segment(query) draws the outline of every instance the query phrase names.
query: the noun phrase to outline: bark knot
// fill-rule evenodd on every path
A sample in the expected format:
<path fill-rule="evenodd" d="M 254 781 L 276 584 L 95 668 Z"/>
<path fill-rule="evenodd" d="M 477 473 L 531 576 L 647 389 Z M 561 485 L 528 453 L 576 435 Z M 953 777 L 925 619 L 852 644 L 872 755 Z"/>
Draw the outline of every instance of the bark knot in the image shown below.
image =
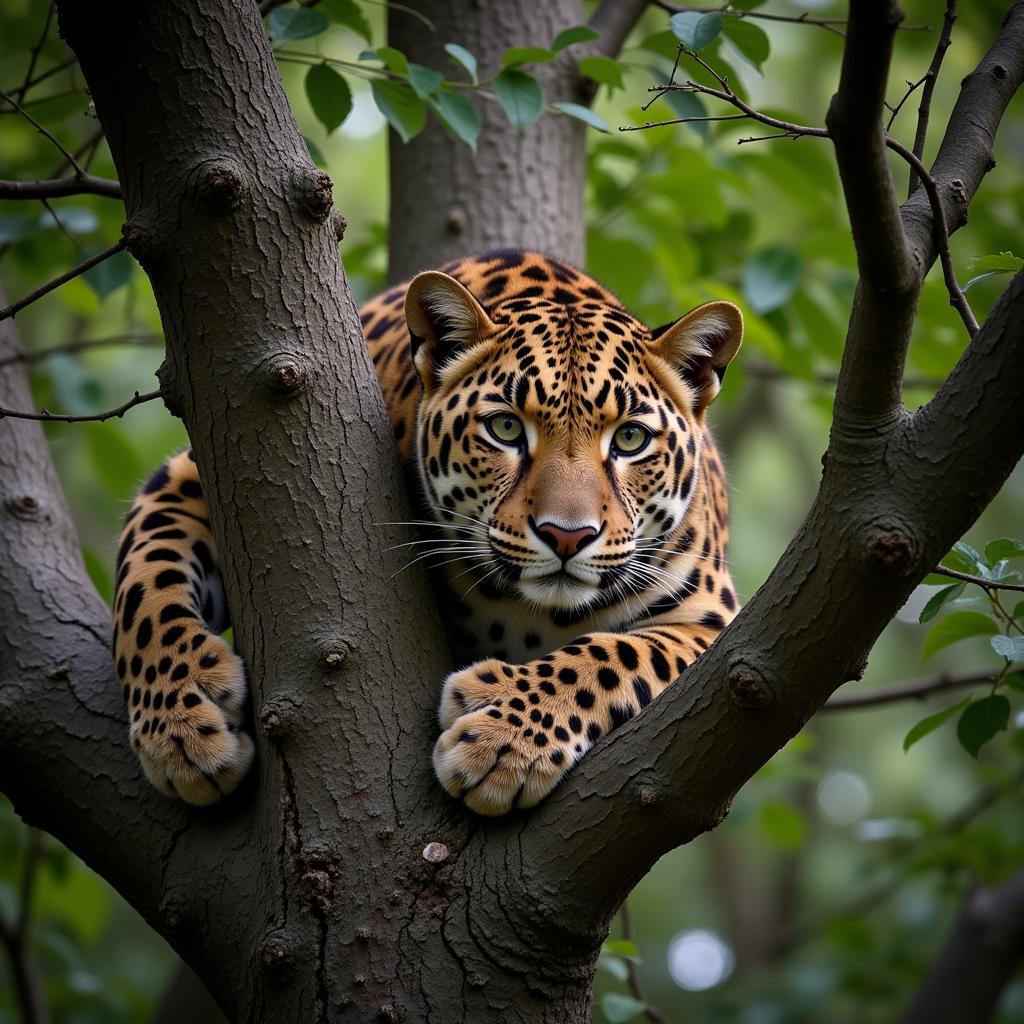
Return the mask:
<path fill-rule="evenodd" d="M 245 190 L 244 182 L 239 168 L 232 163 L 218 161 L 204 166 L 200 173 L 197 185 L 197 196 L 204 208 L 213 213 L 227 213 L 238 206 Z"/>
<path fill-rule="evenodd" d="M 260 953 L 260 964 L 264 971 L 272 977 L 279 978 L 284 976 L 290 969 L 293 963 L 293 957 L 290 944 L 285 937 L 279 934 L 273 934 L 266 939 Z"/>
<path fill-rule="evenodd" d="M 329 175 L 321 171 L 304 168 L 297 175 L 297 190 L 301 208 L 315 223 L 323 223 L 329 216 L 333 208 L 333 183 Z"/>
<path fill-rule="evenodd" d="M 916 563 L 917 545 L 913 536 L 902 524 L 891 522 L 877 522 L 868 527 L 865 542 L 865 555 L 870 565 L 877 571 L 888 576 L 902 576 L 907 574 Z"/>
<path fill-rule="evenodd" d="M 34 497 L 30 495 L 24 495 L 19 497 L 9 499 L 6 503 L 8 509 L 12 514 L 18 518 L 27 520 L 32 519 L 39 515 L 41 508 L 39 501 Z"/>
<path fill-rule="evenodd" d="M 772 703 L 774 696 L 773 688 L 761 671 L 746 662 L 738 662 L 729 670 L 728 683 L 733 700 L 741 707 L 755 709 L 764 707 Z"/>
<path fill-rule="evenodd" d="M 271 360 L 267 378 L 269 386 L 274 393 L 283 397 L 290 397 L 302 389 L 306 381 L 306 375 L 303 365 L 288 356 L 280 356 Z"/>

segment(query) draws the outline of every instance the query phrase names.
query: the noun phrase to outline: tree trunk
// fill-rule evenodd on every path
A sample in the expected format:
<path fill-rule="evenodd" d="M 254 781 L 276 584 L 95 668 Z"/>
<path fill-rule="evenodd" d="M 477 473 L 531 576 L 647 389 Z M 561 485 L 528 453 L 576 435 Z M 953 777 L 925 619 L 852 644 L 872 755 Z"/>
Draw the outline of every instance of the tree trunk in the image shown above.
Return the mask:
<path fill-rule="evenodd" d="M 584 259 L 584 226 L 585 126 L 568 116 L 543 116 L 521 132 L 512 128 L 494 97 L 471 96 L 483 125 L 476 154 L 431 117 L 425 130 L 408 144 L 390 134 L 389 280 L 396 282 L 453 258 L 501 247 L 533 248 L 581 265 Z M 396 5 L 388 9 L 388 42 L 404 52 L 411 61 L 450 71 L 454 66 L 442 49 L 446 42 L 460 43 L 477 56 L 481 81 L 500 72 L 503 52 L 510 46 L 548 46 L 560 31 L 585 22 L 582 0 L 509 0 L 484 6 L 477 0 L 421 0 L 415 7 L 436 25 L 436 32 L 427 31 L 421 22 Z M 575 48 L 551 63 L 529 66 L 542 85 L 547 104 L 561 100 L 585 104 L 589 99 L 576 71 Z"/>

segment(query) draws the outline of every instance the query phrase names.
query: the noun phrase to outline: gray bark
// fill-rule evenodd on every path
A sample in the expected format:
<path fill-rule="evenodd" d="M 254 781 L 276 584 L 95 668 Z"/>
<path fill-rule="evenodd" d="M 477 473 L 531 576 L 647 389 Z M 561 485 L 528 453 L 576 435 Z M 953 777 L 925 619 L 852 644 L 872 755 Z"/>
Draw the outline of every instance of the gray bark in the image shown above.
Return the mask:
<path fill-rule="evenodd" d="M 128 215 L 126 238 L 152 280 L 169 346 L 161 378 L 196 447 L 241 652 L 250 670 L 259 764 L 251 783 L 226 804 L 201 813 L 167 801 L 146 786 L 127 747 L 124 714 L 109 661 L 107 611 L 86 580 L 71 523 L 37 424 L 0 421 L 0 784 L 25 819 L 55 834 L 117 887 L 197 971 L 232 1020 L 588 1021 L 594 959 L 619 900 L 663 852 L 718 823 L 732 795 L 862 663 L 876 636 L 911 589 L 996 491 L 1024 447 L 1012 409 L 1024 383 L 1024 277 L 1018 276 L 935 401 L 912 417 L 885 409 L 871 430 L 838 413 L 821 492 L 803 527 L 764 588 L 688 676 L 591 754 L 553 799 L 534 813 L 494 823 L 473 818 L 444 798 L 428 771 L 437 686 L 447 666 L 433 601 L 421 578 L 405 573 L 385 583 L 398 562 L 385 550 L 399 538 L 378 524 L 404 518 L 401 482 L 383 409 L 336 256 L 327 183 L 312 168 L 291 117 L 255 8 L 216 0 L 164 5 L 110 1 L 90 6 L 61 4 L 61 30 L 78 55 L 118 167 Z M 22 372 L 0 354 L 0 404 L 23 408 L 30 402 Z M 1017 85 L 1024 72 L 1019 5 L 1003 29 L 1013 40 L 1004 76 Z M 856 319 L 847 346 L 856 355 L 882 327 L 868 305 Z M 974 107 L 963 112 L 995 130 L 1001 109 Z M 448 849 L 439 862 L 421 855 L 430 841 Z M 848 384 L 863 362 L 853 358 L 842 370 Z M 494 196 L 490 181 L 465 187 Z M 17 344 L 5 323 L 0 346 Z M 895 359 L 907 338 L 894 336 Z"/>
<path fill-rule="evenodd" d="M 585 126 L 567 116 L 544 116 L 520 133 L 511 128 L 499 104 L 491 97 L 470 96 L 483 125 L 476 155 L 431 118 L 425 130 L 407 145 L 392 133 L 389 143 L 390 168 L 389 279 L 396 282 L 455 257 L 511 246 L 537 249 L 582 265 L 584 257 L 584 220 Z M 585 22 L 582 0 L 507 0 L 499 4 L 480 5 L 479 0 L 422 0 L 415 7 L 435 23 L 436 33 L 427 32 L 421 22 L 394 6 L 388 12 L 388 41 L 417 63 L 448 70 L 453 67 L 442 45 L 456 41 L 478 56 L 480 80 L 493 77 L 501 68 L 502 55 L 509 46 L 548 45 L 559 31 Z M 541 83 L 547 101 L 589 102 L 576 68 L 577 46 L 554 62 L 528 67 Z"/>

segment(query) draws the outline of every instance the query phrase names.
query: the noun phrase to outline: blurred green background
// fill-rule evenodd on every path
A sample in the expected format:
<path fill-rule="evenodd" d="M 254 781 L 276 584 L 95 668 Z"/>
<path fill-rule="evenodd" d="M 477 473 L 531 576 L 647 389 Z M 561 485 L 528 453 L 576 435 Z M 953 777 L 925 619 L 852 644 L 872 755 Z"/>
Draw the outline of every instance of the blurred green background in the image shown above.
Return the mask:
<path fill-rule="evenodd" d="M 1009 722 L 974 760 L 957 742 L 955 717 L 904 754 L 903 738 L 923 716 L 990 688 L 981 686 L 920 701 L 820 715 L 743 790 L 720 829 L 663 858 L 630 899 L 630 940 L 603 955 L 594 1020 L 642 1019 L 625 975 L 632 960 L 650 1002 L 670 1021 L 770 1024 L 891 1021 L 899 1017 L 971 886 L 996 882 L 1021 865 L 1024 840 L 1020 795 L 1024 724 L 1020 691 L 1003 685 L 1014 706 Z M 589 133 L 588 267 L 647 322 L 660 325 L 710 297 L 740 302 L 747 317 L 746 343 L 712 412 L 731 477 L 733 512 L 732 566 L 739 592 L 749 597 L 766 577 L 801 521 L 816 489 L 856 267 L 841 194 L 828 142 L 783 140 L 736 146 L 737 138 L 768 133 L 744 122 L 670 126 L 620 134 L 615 128 L 678 116 L 664 99 L 642 114 L 648 86 L 671 68 L 667 13 L 651 8 L 620 55 L 625 89 L 602 88 L 595 107 L 613 131 Z M 0 912 L 16 915 L 25 859 L 37 864 L 29 936 L 54 1022 L 117 1024 L 149 1020 L 176 968 L 176 956 L 105 883 L 49 837 L 31 836 L 6 804 L 0 807 Z M 110 343 L 31 361 L 37 406 L 79 414 L 107 408 L 154 387 L 161 329 L 145 276 L 124 253 L 19 314 L 18 329 L 31 352 L 97 338 Z M 330 135 L 314 115 L 305 86 L 309 53 L 354 63 L 368 42 L 336 19 L 324 33 L 276 42 L 286 86 L 314 156 L 328 169 L 349 227 L 340 251 L 359 300 L 382 284 L 386 258 L 386 123 L 373 103 L 367 73 L 341 68 L 353 92 L 353 110 Z M 95 584 L 109 600 L 115 533 L 134 490 L 152 467 L 186 441 L 182 427 L 156 402 L 105 423 L 46 426 Z M 119 238 L 123 207 L 109 198 L 73 197 L 49 202 L 0 202 L 0 278 L 9 300 L 20 296 Z M 772 50 L 760 73 L 723 37 L 704 52 L 759 107 L 798 122 L 821 125 L 838 76 L 843 39 L 821 28 L 761 21 Z M 996 165 L 971 207 L 970 223 L 952 239 L 954 261 L 961 283 L 973 277 L 972 260 L 1007 251 L 1024 252 L 1024 101 L 1016 97 L 999 131 Z M 856 690 L 959 668 L 998 671 L 1005 664 L 982 634 L 922 658 L 921 608 L 938 586 L 924 586 L 885 631 Z M 77 68 L 71 63 L 31 88 L 26 108 L 101 176 L 115 176 L 103 143 Z M 921 405 L 964 350 L 965 334 L 934 269 L 924 289 L 908 367 L 907 405 Z M 974 0 L 964 4 L 935 94 L 927 157 L 933 156 L 960 83 L 997 33 L 1008 3 Z M 48 15 L 44 4 L 7 0 L 0 9 L 0 88 L 16 93 Z M 932 30 L 900 32 L 888 96 L 894 105 L 928 67 L 943 13 L 941 0 L 906 0 L 907 21 Z M 8 108 L 0 111 L 0 178 L 49 178 L 61 163 L 57 149 Z M 1019 470 L 965 539 L 979 551 L 995 538 L 1020 536 L 1024 475 Z M 841 17 L 841 3 L 773 0 L 765 10 Z M 982 321 L 1009 278 L 980 280 L 967 294 Z M 1024 1021 L 1024 977 L 1005 991 L 997 1020 Z M 52 26 L 38 58 L 37 74 L 63 64 L 69 55 Z M 942 613 L 992 610 L 979 589 L 968 587 Z M 0 1023 L 18 1019 L 5 963 L 0 966 Z M 906 104 L 891 130 L 909 145 L 916 122 L 917 96 Z M 384 43 L 382 6 L 361 3 L 375 47 Z M 1012 565 L 973 565 L 975 572 L 1011 573 Z M 906 168 L 893 163 L 898 188 L 906 192 Z"/>

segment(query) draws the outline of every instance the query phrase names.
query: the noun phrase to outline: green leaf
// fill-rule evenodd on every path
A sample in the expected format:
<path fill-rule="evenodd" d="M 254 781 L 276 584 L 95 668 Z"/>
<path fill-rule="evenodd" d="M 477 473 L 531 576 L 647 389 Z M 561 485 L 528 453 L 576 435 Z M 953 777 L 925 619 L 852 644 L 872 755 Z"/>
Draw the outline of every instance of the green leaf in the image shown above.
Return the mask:
<path fill-rule="evenodd" d="M 510 47 L 505 51 L 502 64 L 503 68 L 511 68 L 528 63 L 543 63 L 554 59 L 557 55 L 555 51 L 540 47 Z"/>
<path fill-rule="evenodd" d="M 466 70 L 474 84 L 478 82 L 477 75 L 477 61 L 475 56 L 469 51 L 460 45 L 453 43 L 446 43 L 444 49 L 450 58 Z"/>
<path fill-rule="evenodd" d="M 646 1003 L 633 997 L 619 993 L 606 993 L 601 999 L 600 1006 L 603 1014 L 609 1024 L 623 1024 L 634 1019 L 648 1007 Z"/>
<path fill-rule="evenodd" d="M 603 950 L 598 959 L 598 966 L 605 970 L 620 982 L 626 982 L 629 975 L 629 967 L 626 961 L 619 957 L 607 954 Z"/>
<path fill-rule="evenodd" d="M 389 46 L 382 46 L 371 52 L 393 73 L 404 77 L 409 77 L 409 65 L 406 57 L 400 50 Z"/>
<path fill-rule="evenodd" d="M 573 103 L 559 101 L 554 103 L 553 107 L 563 113 L 579 120 L 598 130 L 606 133 L 610 131 L 608 124 L 605 120 L 588 107 Z"/>
<path fill-rule="evenodd" d="M 371 28 L 362 10 L 354 0 L 318 0 L 317 9 L 325 13 L 332 22 L 344 26 L 363 38 L 368 45 L 372 45 Z"/>
<path fill-rule="evenodd" d="M 102 300 L 128 282 L 131 276 L 134 264 L 130 256 L 125 252 L 120 252 L 93 267 L 82 275 L 85 281 L 97 295 Z"/>
<path fill-rule="evenodd" d="M 340 126 L 351 112 L 353 103 L 351 91 L 344 77 L 326 63 L 310 66 L 305 79 L 305 90 L 314 113 L 329 135 Z"/>
<path fill-rule="evenodd" d="M 1024 259 L 1008 251 L 976 258 L 970 262 L 969 269 L 973 272 L 1015 272 L 1024 267 Z"/>
<path fill-rule="evenodd" d="M 945 602 L 959 596 L 967 584 L 959 583 L 944 588 L 932 595 L 923 608 L 919 617 L 919 623 L 926 623 L 935 617 Z"/>
<path fill-rule="evenodd" d="M 764 250 L 744 265 L 742 284 L 744 296 L 756 313 L 763 314 L 779 308 L 791 298 L 799 285 L 801 274 L 800 259 L 794 249 L 784 246 L 776 246 Z"/>
<path fill-rule="evenodd" d="M 436 98 L 431 101 L 435 111 L 445 125 L 461 140 L 466 143 L 475 151 L 481 126 L 478 114 L 469 100 L 460 94 L 443 89 Z"/>
<path fill-rule="evenodd" d="M 970 545 L 962 541 L 958 541 L 953 547 L 951 551 L 943 561 L 948 566 L 975 575 L 985 567 L 985 562 L 981 555 Z"/>
<path fill-rule="evenodd" d="M 903 741 L 903 748 L 906 752 L 919 741 L 937 729 L 959 711 L 968 705 L 971 699 L 969 697 L 940 711 L 927 716 L 915 724 L 909 731 Z"/>
<path fill-rule="evenodd" d="M 300 40 L 318 35 L 329 27 L 329 21 L 326 15 L 316 10 L 301 8 L 280 7 L 271 12 L 268 21 L 269 33 L 272 39 L 279 42 Z"/>
<path fill-rule="evenodd" d="M 580 25 L 562 31 L 556 36 L 551 45 L 553 51 L 558 52 L 576 43 L 592 41 L 600 37 L 600 33 L 587 25 Z"/>
<path fill-rule="evenodd" d="M 377 107 L 404 142 L 408 142 L 422 131 L 426 118 L 426 107 L 423 101 L 407 86 L 401 83 L 374 79 L 371 84 L 372 93 Z"/>
<path fill-rule="evenodd" d="M 579 62 L 579 70 L 585 76 L 601 84 L 607 85 L 613 89 L 625 89 L 621 65 L 616 61 L 607 57 L 599 55 L 592 55 L 584 58 Z"/>
<path fill-rule="evenodd" d="M 991 636 L 990 643 L 995 653 L 1012 661 L 1024 660 L 1024 636 L 1011 637 L 1003 635 Z"/>
<path fill-rule="evenodd" d="M 984 554 L 985 560 L 990 566 L 994 566 L 997 562 L 1016 558 L 1024 556 L 1024 541 L 1007 538 L 1001 538 L 990 542 L 986 545 Z"/>
<path fill-rule="evenodd" d="M 0 218 L 0 244 L 10 244 L 18 242 L 35 234 L 44 228 L 38 217 L 4 216 Z M 47 218 L 52 222 L 53 218 Z"/>
<path fill-rule="evenodd" d="M 974 758 L 978 757 L 981 747 L 991 740 L 998 732 L 1006 730 L 1009 720 L 1011 708 L 1007 697 L 997 694 L 983 698 L 972 703 L 963 711 L 957 726 L 957 737 L 961 744 Z"/>
<path fill-rule="evenodd" d="M 763 64 L 770 54 L 770 40 L 765 31 L 749 20 L 732 17 L 724 19 L 722 31 L 724 36 L 738 53 L 743 58 L 760 73 L 763 69 Z"/>
<path fill-rule="evenodd" d="M 691 12 L 674 14 L 669 21 L 671 31 L 691 51 L 699 51 L 714 41 L 723 29 L 723 16 L 716 12 L 707 13 Z"/>
<path fill-rule="evenodd" d="M 500 73 L 494 82 L 495 93 L 513 127 L 522 130 L 537 119 L 543 110 L 543 93 L 535 78 L 523 72 L 512 69 L 506 69 Z"/>
<path fill-rule="evenodd" d="M 625 939 L 618 939 L 616 940 L 609 940 L 604 943 L 602 947 L 603 950 L 621 957 L 637 959 L 638 955 L 638 949 L 633 941 Z"/>
<path fill-rule="evenodd" d="M 990 636 L 998 632 L 997 624 L 987 615 L 974 611 L 957 611 L 946 616 L 930 629 L 924 640 L 922 655 L 926 660 L 941 649 L 965 639 L 977 636 Z"/>
<path fill-rule="evenodd" d="M 761 827 L 770 840 L 781 849 L 791 851 L 798 849 L 803 844 L 806 834 L 806 824 L 801 814 L 791 805 L 775 801 L 770 801 L 763 804 L 760 810 L 759 819 Z"/>
<path fill-rule="evenodd" d="M 326 159 L 322 151 L 316 143 L 303 134 L 303 139 L 306 145 L 310 155 L 315 165 L 322 169 L 326 169 L 327 165 Z"/>
<path fill-rule="evenodd" d="M 443 81 L 443 75 L 432 69 L 416 63 L 409 63 L 409 82 L 418 96 L 424 99 L 434 94 Z"/>

